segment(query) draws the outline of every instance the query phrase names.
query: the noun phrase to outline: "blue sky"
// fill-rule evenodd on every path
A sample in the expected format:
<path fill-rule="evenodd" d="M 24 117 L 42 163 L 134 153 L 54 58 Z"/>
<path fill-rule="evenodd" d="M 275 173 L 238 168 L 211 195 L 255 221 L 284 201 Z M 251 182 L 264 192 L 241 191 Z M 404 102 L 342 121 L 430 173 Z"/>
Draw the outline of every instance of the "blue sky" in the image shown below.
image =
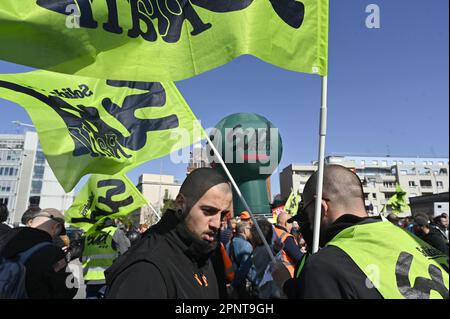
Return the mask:
<path fill-rule="evenodd" d="M 327 154 L 338 152 L 371 154 L 430 155 L 448 156 L 449 144 L 449 33 L 449 0 L 432 0 L 428 1 L 408 0 L 336 1 L 330 0 L 329 82 Z M 279 128 L 283 140 L 284 148 L 280 169 L 294 162 L 309 162 L 317 158 L 320 96 L 320 77 L 287 71 L 265 63 L 251 56 L 243 56 L 224 66 L 184 81 L 177 82 L 177 86 L 197 116 L 205 127 L 212 127 L 227 115 L 238 112 L 254 112 L 265 116 Z M 185 178 L 186 164 L 173 165 L 167 157 L 141 165 L 129 172 L 128 176 L 136 183 L 141 173 L 159 173 L 162 165 L 163 173 L 174 175 L 181 181 Z M 10 121 L 18 120 L 30 123 L 28 116 L 21 107 L 0 99 L 0 133 L 16 133 L 16 127 Z M 368 29 L 365 25 L 367 14 L 364 9 L 372 2 L 380 7 L 381 29 Z M 0 73 L 11 73 L 29 70 L 28 68 L 0 61 Z M 273 194 L 279 191 L 278 173 L 274 173 L 272 182 Z"/>

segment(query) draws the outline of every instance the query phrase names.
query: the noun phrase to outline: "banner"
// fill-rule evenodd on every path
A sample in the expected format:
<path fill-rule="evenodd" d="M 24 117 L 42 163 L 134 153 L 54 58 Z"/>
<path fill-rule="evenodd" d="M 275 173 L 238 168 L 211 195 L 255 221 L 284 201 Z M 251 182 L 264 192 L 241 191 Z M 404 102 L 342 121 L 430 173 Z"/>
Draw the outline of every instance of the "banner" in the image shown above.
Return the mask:
<path fill-rule="evenodd" d="M 387 202 L 382 209 L 381 212 L 385 212 L 387 208 L 387 206 L 391 206 L 391 211 L 395 214 L 399 214 L 403 212 L 410 211 L 410 208 L 407 202 L 406 195 L 406 193 L 397 182 L 396 184 L 396 192 Z"/>
<path fill-rule="evenodd" d="M 298 210 L 298 208 L 302 199 L 301 195 L 299 192 L 295 193 L 292 191 L 285 204 L 285 206 L 284 211 L 291 215 L 291 216 L 295 216 L 297 214 Z"/>
<path fill-rule="evenodd" d="M 112 175 L 124 172 L 144 162 L 161 157 L 199 141 L 204 136 L 203 129 L 173 83 L 114 81 L 72 76 L 44 71 L 37 71 L 28 73 L 0 75 L 0 98 L 8 99 L 24 107 L 36 127 L 42 148 L 55 175 L 66 192 L 72 190 L 82 176 L 91 173 L 95 173 Z"/>
<path fill-rule="evenodd" d="M 43 69 L 72 74 L 119 80 L 152 81 L 164 81 L 185 79 L 225 64 L 241 55 L 250 54 L 276 66 L 295 71 L 321 75 L 327 75 L 328 45 L 328 0 L 120 0 L 0 0 L 0 59 Z"/>
<path fill-rule="evenodd" d="M 83 229 L 86 232 L 90 230 L 93 225 L 99 224 L 106 219 L 113 219 L 126 216 L 141 208 L 142 206 L 147 205 L 147 201 L 130 180 L 124 175 L 113 175 L 115 176 L 106 175 L 92 174 L 85 186 L 79 192 L 70 208 L 65 212 L 64 216 L 67 223 L 75 227 Z"/>

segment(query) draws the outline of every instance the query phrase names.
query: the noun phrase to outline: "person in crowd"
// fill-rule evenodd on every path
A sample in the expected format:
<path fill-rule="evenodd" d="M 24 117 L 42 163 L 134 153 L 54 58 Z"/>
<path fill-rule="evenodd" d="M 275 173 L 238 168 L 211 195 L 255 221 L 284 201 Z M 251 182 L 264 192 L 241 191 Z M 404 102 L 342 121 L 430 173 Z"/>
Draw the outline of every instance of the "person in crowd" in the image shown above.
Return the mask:
<path fill-rule="evenodd" d="M 104 271 L 110 267 L 118 256 L 124 254 L 130 248 L 130 242 L 125 233 L 123 224 L 111 219 L 107 219 L 101 224 L 97 225 L 93 231 L 89 231 L 85 236 L 83 244 L 82 262 L 84 279 L 86 286 L 86 295 L 87 299 L 100 299 L 104 297 L 105 285 L 106 281 Z M 119 223 L 119 228 L 115 225 Z"/>
<path fill-rule="evenodd" d="M 255 283 L 255 278 L 256 272 L 251 258 L 253 250 L 252 246 L 249 241 L 251 235 L 250 233 L 251 225 L 247 222 L 238 222 L 236 229 L 236 236 L 228 243 L 227 250 L 229 255 L 233 263 L 233 266 L 235 270 L 235 278 L 231 284 L 233 291 L 233 298 L 246 299 L 253 297 L 250 294 L 250 286 Z"/>
<path fill-rule="evenodd" d="M 447 243 L 449 242 L 448 231 L 448 226 L 449 222 L 448 219 L 448 215 L 445 213 L 441 213 L 443 214 L 439 215 L 434 218 L 432 226 L 434 227 L 439 231 L 440 231 Z"/>
<path fill-rule="evenodd" d="M 439 230 L 434 227 L 430 225 L 428 217 L 424 215 L 415 215 L 414 222 L 415 226 L 414 227 L 414 233 L 420 238 L 435 248 L 444 253 L 448 256 L 449 254 L 449 249 L 448 244 L 445 237 Z"/>
<path fill-rule="evenodd" d="M 4 239 L 3 238 L 7 236 L 7 235 L 11 230 L 12 228 L 7 225 L 6 222 L 8 218 L 9 214 L 8 208 L 4 203 L 0 204 L 0 247 L 2 247 L 4 243 L 3 241 Z"/>
<path fill-rule="evenodd" d="M 39 206 L 30 206 L 23 214 L 21 220 L 21 225 L 26 226 L 30 226 L 32 221 L 33 217 L 41 211 L 41 208 L 37 207 Z"/>
<path fill-rule="evenodd" d="M 395 214 L 393 213 L 389 213 L 387 217 L 386 217 L 388 221 L 397 226 L 400 226 L 400 221 L 399 217 Z"/>
<path fill-rule="evenodd" d="M 284 285 L 285 291 L 290 298 L 372 299 L 387 298 L 448 298 L 448 258 L 428 244 L 402 229 L 377 217 L 369 217 L 365 209 L 364 194 L 360 179 L 354 172 L 340 165 L 326 165 L 324 169 L 323 192 L 320 202 L 321 217 L 319 242 L 320 250 L 309 257 L 301 271 L 298 279 L 291 279 L 286 268 L 280 263 L 273 264 L 273 275 L 277 282 Z M 301 213 L 294 217 L 306 215 L 310 224 L 314 220 L 316 195 L 317 171 L 307 181 L 303 193 L 305 202 Z M 294 289 L 285 289 L 293 281 L 298 282 Z M 414 271 L 410 268 L 414 262 Z"/>
<path fill-rule="evenodd" d="M 141 240 L 126 253 L 118 258 L 111 268 L 106 271 L 107 292 L 106 297 L 111 299 L 118 298 L 191 299 L 214 299 L 219 298 L 219 288 L 215 272 L 210 258 L 219 241 L 219 232 L 222 218 L 232 210 L 232 191 L 229 182 L 218 170 L 211 168 L 199 168 L 187 176 L 181 187 L 176 199 L 176 210 L 167 210 L 160 221 L 146 232 Z"/>
<path fill-rule="evenodd" d="M 254 248 L 252 256 L 252 260 L 255 270 L 255 285 L 258 287 L 257 292 L 259 299 L 277 299 L 282 297 L 282 293 L 276 284 L 271 280 L 264 281 L 264 277 L 267 273 L 268 267 L 271 261 L 271 258 L 256 228 L 256 225 L 253 225 L 250 230 L 250 240 Z M 273 228 L 271 223 L 266 218 L 259 218 L 257 222 L 266 241 L 270 244 L 273 234 Z"/>
<path fill-rule="evenodd" d="M 66 283 L 74 278 L 71 272 L 66 269 L 67 263 L 63 251 L 53 243 L 53 239 L 61 234 L 64 230 L 64 218 L 59 210 L 48 208 L 34 214 L 28 223 L 31 227 L 21 227 L 11 230 L 12 236 L 1 251 L 1 257 L 11 260 L 16 258 L 35 246 L 40 245 L 40 248 L 29 257 L 25 263 L 26 270 L 25 275 L 25 285 L 28 298 L 35 299 L 71 299 L 76 295 L 77 291 L 76 285 L 69 287 Z"/>
<path fill-rule="evenodd" d="M 226 223 L 227 227 L 223 228 L 221 232 L 221 240 L 222 244 L 226 247 L 232 238 L 234 237 L 236 228 L 236 219 L 234 218 L 230 218 Z"/>
<path fill-rule="evenodd" d="M 244 211 L 240 213 L 239 218 L 240 222 L 245 222 L 249 224 L 251 228 L 253 222 L 250 215 L 248 211 Z"/>
<path fill-rule="evenodd" d="M 277 223 L 274 227 L 274 231 L 277 237 L 277 239 L 281 244 L 281 258 L 284 265 L 286 266 L 290 273 L 293 279 L 295 271 L 296 266 L 300 261 L 303 255 L 297 242 L 293 235 L 290 232 L 292 228 L 292 223 L 287 222 L 290 220 L 291 216 L 285 212 L 281 212 L 277 218 Z"/>

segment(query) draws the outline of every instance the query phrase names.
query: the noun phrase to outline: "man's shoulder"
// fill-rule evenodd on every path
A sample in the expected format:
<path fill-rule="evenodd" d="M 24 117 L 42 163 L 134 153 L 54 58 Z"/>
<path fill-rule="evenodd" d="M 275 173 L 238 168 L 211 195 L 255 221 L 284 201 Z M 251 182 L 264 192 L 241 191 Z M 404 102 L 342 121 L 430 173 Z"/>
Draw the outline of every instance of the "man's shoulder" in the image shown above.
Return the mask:
<path fill-rule="evenodd" d="M 346 266 L 351 265 L 356 266 L 352 259 L 341 249 L 335 246 L 326 246 L 318 251 L 317 253 L 313 254 L 309 257 L 305 266 L 305 271 L 312 273 L 324 274 L 324 272 L 331 275 L 338 275 L 344 271 Z"/>

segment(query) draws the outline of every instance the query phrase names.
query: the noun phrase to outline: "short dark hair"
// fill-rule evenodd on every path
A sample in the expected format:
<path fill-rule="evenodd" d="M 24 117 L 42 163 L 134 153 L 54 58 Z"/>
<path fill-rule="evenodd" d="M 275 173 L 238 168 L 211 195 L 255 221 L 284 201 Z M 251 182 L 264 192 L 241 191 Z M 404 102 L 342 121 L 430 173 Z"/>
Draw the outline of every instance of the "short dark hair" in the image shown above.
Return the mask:
<path fill-rule="evenodd" d="M 257 222 L 267 242 L 270 244 L 270 243 L 272 239 L 273 231 L 273 227 L 271 223 L 266 219 L 258 219 Z M 258 246 L 263 245 L 263 242 L 256 228 L 256 225 L 252 225 L 251 229 L 250 230 L 252 237 L 252 241 L 254 245 L 254 246 Z"/>
<path fill-rule="evenodd" d="M 429 224 L 429 220 L 426 216 L 422 215 L 416 215 L 414 219 L 414 220 L 415 225 L 422 227 L 423 226 L 429 227 L 428 224 Z"/>
<path fill-rule="evenodd" d="M 8 219 L 9 213 L 7 206 L 4 204 L 0 204 L 0 223 L 4 222 Z"/>
<path fill-rule="evenodd" d="M 23 214 L 21 219 L 21 223 L 25 226 L 28 222 L 29 221 L 34 218 L 35 215 L 41 211 L 40 207 L 30 206 Z"/>
<path fill-rule="evenodd" d="M 180 188 L 179 193 L 183 195 L 185 200 L 187 203 L 188 212 L 203 195 L 210 189 L 217 185 L 221 184 L 225 184 L 229 185 L 229 181 L 218 169 L 210 168 L 200 168 L 195 170 L 186 177 Z M 229 186 L 229 190 L 231 193 L 231 187 Z"/>

